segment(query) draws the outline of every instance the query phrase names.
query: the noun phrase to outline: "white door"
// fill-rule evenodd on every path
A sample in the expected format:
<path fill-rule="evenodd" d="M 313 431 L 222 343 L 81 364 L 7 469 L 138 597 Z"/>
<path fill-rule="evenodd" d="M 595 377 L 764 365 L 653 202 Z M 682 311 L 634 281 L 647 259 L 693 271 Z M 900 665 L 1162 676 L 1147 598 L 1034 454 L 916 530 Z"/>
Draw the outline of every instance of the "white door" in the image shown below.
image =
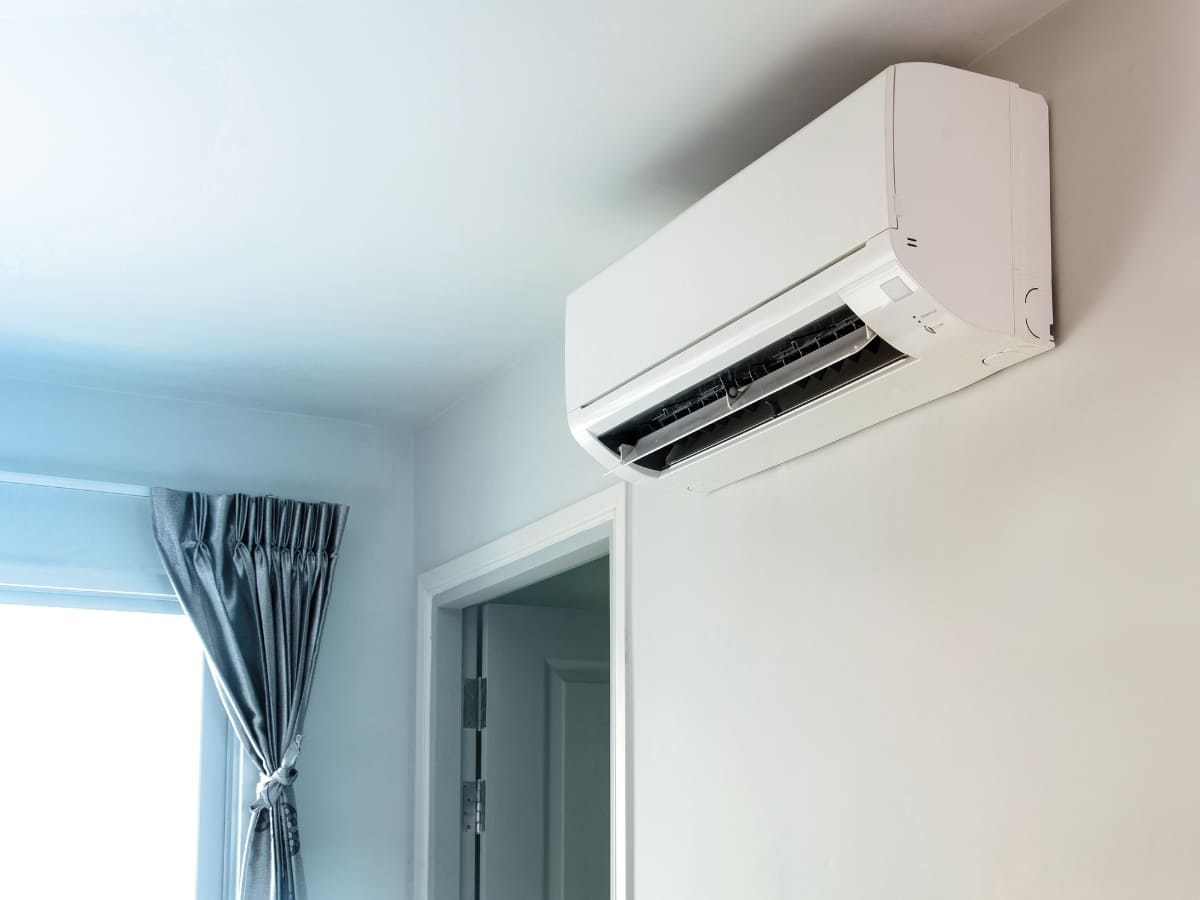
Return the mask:
<path fill-rule="evenodd" d="M 478 900 L 607 900 L 609 893 L 609 728 L 608 615 L 599 612 L 489 604 L 482 609 L 481 672 L 486 679 L 487 715 L 480 742 L 480 772 L 485 788 L 484 828 L 479 838 Z"/>

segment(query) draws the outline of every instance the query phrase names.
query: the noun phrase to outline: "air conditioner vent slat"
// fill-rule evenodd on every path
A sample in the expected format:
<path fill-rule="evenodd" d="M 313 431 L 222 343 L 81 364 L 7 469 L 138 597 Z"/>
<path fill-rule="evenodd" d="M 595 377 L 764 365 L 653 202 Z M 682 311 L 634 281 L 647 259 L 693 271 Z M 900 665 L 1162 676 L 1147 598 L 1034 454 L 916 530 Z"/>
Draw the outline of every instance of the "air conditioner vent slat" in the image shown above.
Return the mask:
<path fill-rule="evenodd" d="M 626 461 L 659 471 L 800 406 L 905 357 L 872 333 L 853 311 L 844 306 L 760 350 L 658 406 L 599 436 L 599 440 Z"/>

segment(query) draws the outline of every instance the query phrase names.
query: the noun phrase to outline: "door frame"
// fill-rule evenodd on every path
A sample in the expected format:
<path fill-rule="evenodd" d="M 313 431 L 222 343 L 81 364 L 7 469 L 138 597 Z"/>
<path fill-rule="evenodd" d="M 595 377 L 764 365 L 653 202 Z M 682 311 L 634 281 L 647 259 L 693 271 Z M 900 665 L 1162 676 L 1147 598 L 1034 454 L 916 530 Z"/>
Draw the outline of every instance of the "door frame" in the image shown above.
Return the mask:
<path fill-rule="evenodd" d="M 439 762 L 435 747 L 461 754 L 461 721 L 459 717 L 461 690 L 461 611 L 608 554 L 610 562 L 610 854 L 611 900 L 632 900 L 632 726 L 629 703 L 631 678 L 630 647 L 628 484 L 619 484 L 595 494 L 450 561 L 421 573 L 417 581 L 418 626 L 415 778 L 414 785 L 414 900 L 444 900 L 436 890 L 439 877 L 457 881 L 458 863 L 434 869 L 439 832 L 433 799 L 452 762 L 456 779 L 462 758 Z M 451 853 L 458 855 L 460 841 L 453 841 Z M 453 717 L 445 713 L 446 703 L 453 704 Z M 449 678 L 456 666 L 460 677 Z M 452 681 L 457 692 L 449 696 Z"/>

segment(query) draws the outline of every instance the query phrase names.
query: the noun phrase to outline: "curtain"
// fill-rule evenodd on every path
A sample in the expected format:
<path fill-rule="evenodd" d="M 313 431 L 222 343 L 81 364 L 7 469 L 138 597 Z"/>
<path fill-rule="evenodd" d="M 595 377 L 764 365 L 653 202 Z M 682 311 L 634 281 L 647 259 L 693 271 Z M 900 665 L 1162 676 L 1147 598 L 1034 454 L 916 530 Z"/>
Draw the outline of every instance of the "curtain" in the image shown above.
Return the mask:
<path fill-rule="evenodd" d="M 335 568 L 348 511 L 346 506 L 234 494 L 217 496 L 155 488 L 151 492 L 152 526 L 162 559 L 185 612 L 199 634 L 215 684 L 238 739 L 259 768 L 260 778 L 238 871 L 238 897 L 242 900 L 303 900 L 298 820 L 292 783 L 297 779 L 303 725 Z"/>

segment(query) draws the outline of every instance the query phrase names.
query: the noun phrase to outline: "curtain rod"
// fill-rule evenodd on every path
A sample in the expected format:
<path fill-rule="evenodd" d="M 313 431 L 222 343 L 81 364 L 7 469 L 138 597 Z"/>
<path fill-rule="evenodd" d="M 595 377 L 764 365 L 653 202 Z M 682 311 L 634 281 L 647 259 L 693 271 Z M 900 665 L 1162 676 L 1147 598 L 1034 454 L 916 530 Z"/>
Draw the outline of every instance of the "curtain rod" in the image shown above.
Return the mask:
<path fill-rule="evenodd" d="M 72 478 L 14 472 L 0 471 L 0 483 L 6 483 L 110 494 L 144 497 L 149 497 L 149 488 L 145 486 Z"/>

